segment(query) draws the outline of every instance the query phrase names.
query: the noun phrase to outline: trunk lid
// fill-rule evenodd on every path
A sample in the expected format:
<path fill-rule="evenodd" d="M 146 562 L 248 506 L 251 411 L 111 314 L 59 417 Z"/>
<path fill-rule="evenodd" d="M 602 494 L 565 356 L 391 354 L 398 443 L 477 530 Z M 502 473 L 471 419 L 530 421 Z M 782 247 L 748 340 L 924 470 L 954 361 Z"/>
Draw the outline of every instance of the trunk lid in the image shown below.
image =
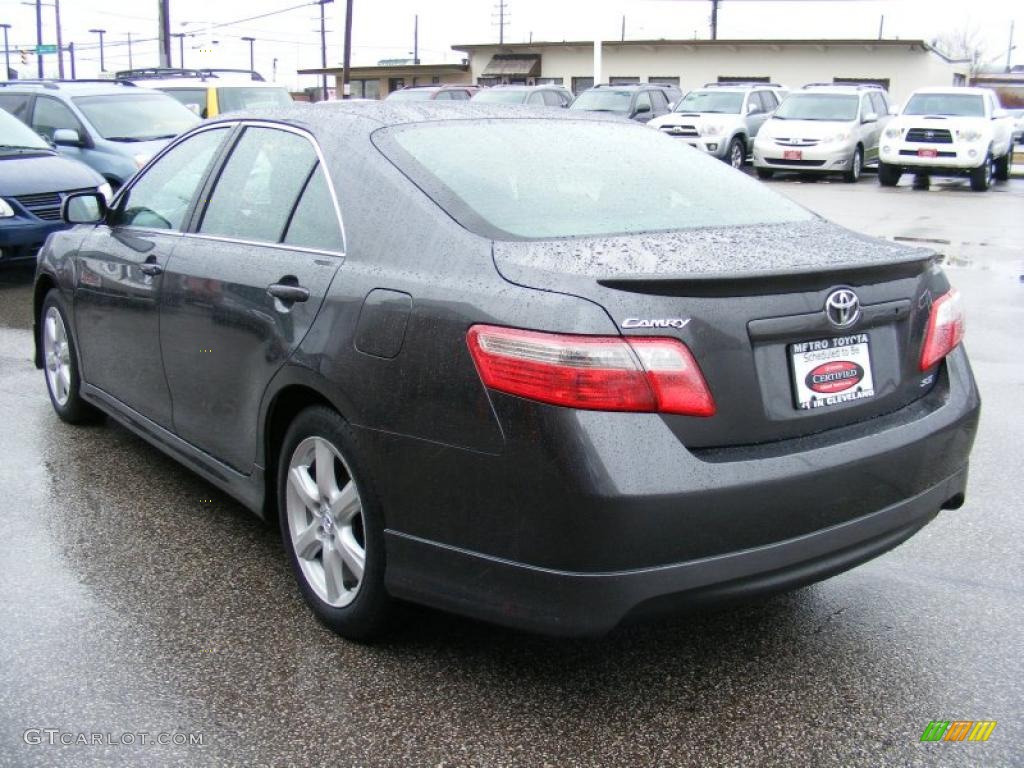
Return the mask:
<path fill-rule="evenodd" d="M 949 288 L 932 252 L 866 237 L 817 219 L 802 223 L 551 241 L 495 241 L 495 265 L 504 278 L 522 286 L 580 296 L 600 304 L 626 335 L 674 337 L 686 343 L 698 360 L 719 409 L 710 419 L 667 415 L 663 418 L 689 448 L 709 448 L 755 444 L 808 435 L 857 422 L 897 410 L 927 393 L 935 380 L 917 368 L 931 301 Z M 811 408 L 799 408 L 798 402 L 809 395 L 794 383 L 798 377 L 810 387 L 813 374 L 823 378 L 821 400 L 835 395 L 832 369 L 795 358 L 817 348 L 793 346 L 838 339 L 861 345 L 854 361 L 864 369 L 850 391 L 870 385 L 873 396 Z M 839 329 L 825 315 L 825 301 L 835 290 L 849 288 L 856 294 L 863 314 L 850 327 Z"/>

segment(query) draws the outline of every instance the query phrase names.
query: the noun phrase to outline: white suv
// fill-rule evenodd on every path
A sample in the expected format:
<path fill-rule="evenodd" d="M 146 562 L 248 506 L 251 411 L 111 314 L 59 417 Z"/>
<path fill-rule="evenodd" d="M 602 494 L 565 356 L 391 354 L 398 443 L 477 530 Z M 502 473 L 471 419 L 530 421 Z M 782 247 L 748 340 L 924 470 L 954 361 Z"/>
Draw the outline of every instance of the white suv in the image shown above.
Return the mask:
<path fill-rule="evenodd" d="M 765 180 L 780 170 L 825 173 L 841 173 L 846 182 L 858 182 L 864 166 L 877 162 L 879 138 L 890 118 L 890 108 L 885 90 L 875 85 L 810 84 L 786 97 L 773 115 L 761 128 L 754 143 L 753 161 L 759 177 Z"/>
<path fill-rule="evenodd" d="M 993 178 L 1004 180 L 1009 178 L 1010 155 L 1012 151 L 1013 121 L 1007 112 L 1001 108 L 995 92 L 987 88 L 967 87 L 922 88 L 912 94 L 899 117 L 893 120 L 884 132 L 880 154 L 879 181 L 883 186 L 895 186 L 903 173 L 909 172 L 925 178 L 931 175 L 950 176 L 969 176 L 972 190 L 983 191 L 989 188 Z"/>

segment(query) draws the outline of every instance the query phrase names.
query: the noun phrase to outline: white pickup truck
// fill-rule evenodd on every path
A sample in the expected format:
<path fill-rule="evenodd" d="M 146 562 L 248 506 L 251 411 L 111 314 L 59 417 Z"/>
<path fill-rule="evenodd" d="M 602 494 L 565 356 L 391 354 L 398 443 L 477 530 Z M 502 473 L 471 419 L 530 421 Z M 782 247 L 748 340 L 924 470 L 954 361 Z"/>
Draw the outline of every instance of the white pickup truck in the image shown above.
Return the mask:
<path fill-rule="evenodd" d="M 1005 180 L 1009 177 L 1010 155 L 1012 151 L 1013 122 L 1008 112 L 1002 108 L 994 91 L 987 88 L 967 87 L 922 88 L 913 92 L 900 114 L 886 127 L 880 143 L 878 176 L 881 186 L 895 186 L 904 172 L 920 176 L 968 176 L 973 190 L 986 191 L 994 179 Z"/>

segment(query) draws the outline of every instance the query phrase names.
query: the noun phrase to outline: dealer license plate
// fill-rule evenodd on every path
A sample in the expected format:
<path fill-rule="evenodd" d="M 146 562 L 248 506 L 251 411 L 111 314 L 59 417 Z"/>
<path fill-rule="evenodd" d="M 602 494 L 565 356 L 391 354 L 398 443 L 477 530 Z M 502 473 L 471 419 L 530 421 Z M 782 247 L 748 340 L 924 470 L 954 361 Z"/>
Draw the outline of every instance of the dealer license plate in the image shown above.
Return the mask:
<path fill-rule="evenodd" d="M 917 156 L 922 157 L 934 158 L 938 156 L 938 151 L 935 149 L 917 149 Z"/>
<path fill-rule="evenodd" d="M 860 333 L 843 337 L 801 342 L 790 345 L 791 366 L 796 407 L 805 410 L 834 406 L 843 403 L 873 397 L 875 393 L 871 365 L 868 333 Z"/>
<path fill-rule="evenodd" d="M 788 160 L 802 160 L 802 150 L 784 150 L 783 155 L 783 159 Z"/>

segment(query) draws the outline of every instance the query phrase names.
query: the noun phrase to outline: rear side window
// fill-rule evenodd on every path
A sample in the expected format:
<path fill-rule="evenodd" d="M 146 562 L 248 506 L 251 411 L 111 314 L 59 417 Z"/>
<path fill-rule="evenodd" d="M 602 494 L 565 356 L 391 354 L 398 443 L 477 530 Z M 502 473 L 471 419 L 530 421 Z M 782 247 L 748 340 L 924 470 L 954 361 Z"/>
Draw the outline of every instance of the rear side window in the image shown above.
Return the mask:
<path fill-rule="evenodd" d="M 556 91 L 543 91 L 542 94 L 543 102 L 549 106 L 562 107 L 565 105 L 565 101 Z"/>
<path fill-rule="evenodd" d="M 623 121 L 545 120 L 519 118 L 425 123 L 386 129 L 375 134 L 375 142 L 412 180 L 463 226 L 483 236 L 499 239 L 535 239 L 809 221 L 811 214 L 763 185 L 657 131 Z M 590 147 L 586 153 L 565 152 L 564 147 Z"/>
<path fill-rule="evenodd" d="M 302 193 L 288 226 L 284 239 L 286 244 L 328 251 L 343 251 L 343 244 L 333 200 L 322 166 L 318 165 L 311 176 Z"/>
<path fill-rule="evenodd" d="M 183 141 L 171 149 L 158 160 L 133 184 L 128 192 L 119 220 L 120 224 L 158 229 L 179 230 L 211 162 L 230 130 L 226 127 L 203 131 Z"/>
<path fill-rule="evenodd" d="M 277 243 L 281 240 L 296 202 L 319 159 L 309 140 L 298 134 L 273 128 L 247 127 L 235 146 L 217 181 L 203 217 L 199 233 L 260 242 Z"/>
<path fill-rule="evenodd" d="M 870 97 L 872 104 L 873 111 L 880 117 L 884 116 L 888 114 L 888 107 L 884 97 L 880 92 L 870 93 Z"/>
<path fill-rule="evenodd" d="M 663 112 L 668 110 L 668 102 L 664 93 L 660 91 L 650 91 L 650 96 L 654 104 L 656 111 Z"/>
<path fill-rule="evenodd" d="M 3 109 L 27 124 L 30 120 L 29 109 L 31 100 L 31 96 L 26 94 L 4 93 L 0 93 L 0 109 Z"/>

